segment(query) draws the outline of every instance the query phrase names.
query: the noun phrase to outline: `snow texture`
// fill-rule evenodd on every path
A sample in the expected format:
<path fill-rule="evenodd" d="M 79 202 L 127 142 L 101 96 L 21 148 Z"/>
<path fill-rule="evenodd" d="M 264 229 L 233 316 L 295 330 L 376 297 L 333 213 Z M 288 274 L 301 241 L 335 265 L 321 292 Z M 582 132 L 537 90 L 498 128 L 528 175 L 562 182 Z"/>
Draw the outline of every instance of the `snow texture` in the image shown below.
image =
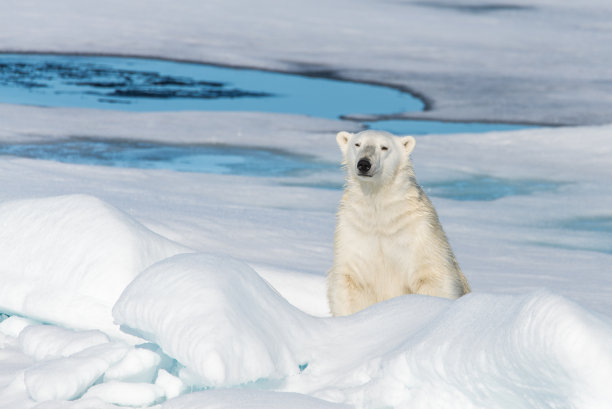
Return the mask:
<path fill-rule="evenodd" d="M 566 404 L 577 407 L 603 407 L 612 397 L 606 381 L 612 376 L 612 329 L 610 325 L 563 298 L 546 292 L 538 292 L 520 296 L 470 294 L 455 302 L 420 296 L 406 296 L 377 305 L 363 313 L 340 319 L 314 318 L 298 311 L 281 297 L 251 268 L 234 260 L 203 254 L 178 255 L 152 266 L 129 285 L 114 308 L 114 316 L 118 322 L 160 346 L 187 368 L 189 381 L 199 387 L 229 387 L 249 383 L 310 394 L 330 400 L 355 404 L 360 407 L 451 407 L 457 400 L 467 407 L 552 407 Z"/>
<path fill-rule="evenodd" d="M 271 409 L 284 409 L 288 408 L 297 409 L 347 409 L 351 407 L 343 404 L 336 404 L 300 394 L 283 392 L 272 392 L 252 390 L 213 390 L 191 393 L 169 401 L 160 406 L 163 409 L 185 409 L 200 408 L 204 407 L 212 409 L 231 409 L 235 408 L 252 409 L 258 409 L 262 408 Z"/>
<path fill-rule="evenodd" d="M 125 355 L 127 349 L 127 345 L 116 343 L 108 343 L 93 347 L 68 357 L 44 360 L 29 368 L 24 373 L 24 381 L 28 392 L 31 398 L 36 401 L 59 400 L 71 400 L 80 396 L 101 377 L 111 364 L 115 363 Z"/>
<path fill-rule="evenodd" d="M 181 1 L 178 6 L 172 2 L 157 2 L 153 8 L 146 0 L 121 1 L 64 0 L 59 3 L 37 0 L 25 2 L 11 1 L 0 12 L 0 51 L 37 51 L 149 56 L 322 75 L 385 84 L 413 91 L 425 97 L 431 110 L 407 115 L 414 117 L 462 120 L 484 120 L 557 124 L 600 124 L 609 122 L 612 109 L 612 82 L 608 81 L 612 55 L 608 45 L 612 43 L 611 6 L 608 0 L 572 1 L 568 0 L 413 1 L 363 0 L 294 0 L 289 7 L 283 0 L 262 0 L 255 7 L 246 0 Z"/>
<path fill-rule="evenodd" d="M 158 368 L 162 361 L 161 356 L 155 352 L 144 348 L 136 348 L 128 351 L 122 360 L 110 367 L 104 374 L 104 381 L 109 381 L 113 380 L 117 381 L 151 383 L 155 380 Z"/>
<path fill-rule="evenodd" d="M 105 402 L 120 406 L 144 407 L 153 405 L 164 397 L 164 390 L 160 387 L 154 384 L 148 383 L 132 383 L 116 381 L 112 381 L 97 385 L 89 389 L 83 398 L 98 398 Z"/>
<path fill-rule="evenodd" d="M 170 2 L 68 0 L 9 2 L 0 6 L 0 51 L 74 52 L 150 56 L 264 68 L 372 82 L 414 91 L 427 101 L 429 110 L 398 116 L 447 119 L 603 125 L 457 135 L 418 136 L 414 159 L 417 176 L 434 202 L 446 232 L 474 291 L 456 302 L 419 296 L 405 296 L 375 305 L 352 317 L 328 318 L 324 274 L 331 264 L 334 216 L 341 193 L 341 170 L 274 178 L 182 173 L 162 170 L 118 169 L 1 156 L 0 162 L 0 409 L 108 409 L 123 405 L 177 409 L 210 408 L 493 408 L 608 408 L 612 399 L 609 381 L 612 377 L 612 234 L 612 161 L 612 83 L 609 79 L 612 10 L 608 1 L 496 1 L 480 2 L 355 0 L 285 2 L 265 0 L 255 8 L 243 0 Z M 340 163 L 334 132 L 360 129 L 352 122 L 253 112 L 138 113 L 0 105 L 0 142 L 50 141 L 78 137 L 184 144 L 209 143 L 277 149 Z M 474 181 L 491 181 L 504 194 L 492 200 L 462 200 L 456 186 L 482 186 Z M 118 322 L 140 336 L 125 334 L 113 321 L 112 309 Z"/>
<path fill-rule="evenodd" d="M 278 379 L 299 371 L 299 367 L 307 362 L 307 358 L 299 346 L 304 338 L 308 338 L 312 324 L 308 325 L 310 318 L 288 303 L 246 264 L 226 257 L 200 254 L 175 256 L 156 264 L 143 272 L 126 289 L 113 309 L 115 320 L 125 330 L 156 343 L 169 355 L 176 358 L 195 376 L 193 384 L 211 387 L 233 386 L 263 378 Z"/>
<path fill-rule="evenodd" d="M 1 161 L 5 198 L 77 191 L 100 194 L 106 201 L 82 194 L 4 201 L 3 228 L 23 240 L 28 260 L 7 252 L 18 267 L 37 260 L 57 267 L 49 277 L 77 283 L 89 276 L 71 257 L 51 257 L 77 251 L 83 261 L 99 254 L 103 237 L 112 237 L 104 247 L 113 250 L 115 243 L 132 243 L 118 260 L 141 259 L 145 249 L 170 248 L 163 256 L 158 253 L 121 278 L 115 269 L 105 269 L 102 273 L 125 281 L 116 294 L 115 319 L 132 333 L 129 344 L 151 342 L 138 346 L 116 344 L 127 337 L 111 320 L 112 300 L 105 304 L 106 320 L 71 326 L 63 315 L 54 315 L 65 300 L 59 297 L 32 297 L 33 311 L 47 310 L 45 319 L 25 310 L 0 322 L 2 364 L 0 390 L 5 407 L 54 407 L 50 399 L 76 399 L 55 407 L 104 407 L 114 403 L 154 404 L 199 407 L 199 401 L 224 405 L 220 393 L 232 395 L 227 401 L 248 407 L 244 394 L 287 407 L 303 401 L 324 406 L 332 402 L 362 407 L 517 408 L 561 406 L 604 409 L 611 398 L 605 383 L 612 375 L 608 253 L 596 250 L 605 234 L 540 228 L 546 220 L 580 219 L 584 214 L 605 215 L 610 198 L 609 127 L 581 128 L 581 145 L 575 145 L 576 129 L 542 130 L 476 135 L 422 137 L 417 141 L 416 166 L 426 184 L 448 180 L 465 172 L 494 175 L 501 180 L 532 178 L 567 181 L 568 186 L 550 192 L 504 197 L 494 201 L 458 201 L 433 197 L 475 292 L 455 302 L 411 295 L 380 304 L 354 316 L 339 319 L 319 318 L 301 312 L 291 303 L 319 316 L 327 315 L 323 272 L 330 262 L 334 211 L 340 192 L 313 188 L 283 186 L 284 180 L 81 166 L 12 158 Z M 543 247 L 530 243 L 551 238 L 569 246 L 579 238 L 581 247 Z M 33 233 L 20 215 L 41 216 L 42 228 Z M 129 382 L 138 384 L 121 403 L 117 397 Z M 225 389 L 180 396 L 193 390 L 211 387 Z M 213 253 L 173 255 L 189 248 Z M 55 229 L 49 220 L 66 220 L 65 228 Z M 334 149 L 333 133 L 320 149 Z M 304 143 L 318 139 L 317 134 L 303 134 Z M 132 212 L 133 216 L 108 204 L 106 200 Z M 66 326 L 41 325 L 38 319 Z M 84 317 L 87 313 L 88 304 L 79 304 Z M 22 109 L 36 116 L 39 108 Z M 97 219 L 90 231 L 82 227 Z M 71 296 L 80 299 L 79 286 Z"/>
<path fill-rule="evenodd" d="M 141 270 L 156 261 L 177 253 L 188 251 L 183 247 L 153 233 L 120 211 L 91 196 L 77 195 L 50 198 L 7 202 L 0 205 L 0 252 L 4 255 L 0 260 L 0 307 L 5 312 L 27 316 L 38 320 L 81 329 L 99 329 L 115 336 L 122 335 L 112 323 L 110 310 L 124 288 Z"/>
<path fill-rule="evenodd" d="M 157 378 L 155 382 L 155 385 L 159 386 L 164 392 L 165 397 L 168 399 L 172 399 L 177 397 L 181 395 L 187 391 L 187 387 L 183 381 L 179 378 L 171 374 L 163 368 L 160 368 L 157 374 Z"/>

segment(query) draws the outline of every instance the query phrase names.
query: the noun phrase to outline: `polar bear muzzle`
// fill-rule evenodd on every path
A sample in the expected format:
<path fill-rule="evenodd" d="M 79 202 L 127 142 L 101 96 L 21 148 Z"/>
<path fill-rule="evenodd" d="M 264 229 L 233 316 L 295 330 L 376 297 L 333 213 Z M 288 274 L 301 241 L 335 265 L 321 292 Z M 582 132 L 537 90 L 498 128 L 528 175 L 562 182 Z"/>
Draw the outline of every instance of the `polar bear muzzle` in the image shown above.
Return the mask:
<path fill-rule="evenodd" d="M 372 166 L 372 165 L 369 159 L 364 157 L 365 158 L 360 159 L 357 164 L 357 168 L 359 172 L 359 176 L 364 176 L 371 177 L 371 175 L 367 173 L 369 172 Z"/>

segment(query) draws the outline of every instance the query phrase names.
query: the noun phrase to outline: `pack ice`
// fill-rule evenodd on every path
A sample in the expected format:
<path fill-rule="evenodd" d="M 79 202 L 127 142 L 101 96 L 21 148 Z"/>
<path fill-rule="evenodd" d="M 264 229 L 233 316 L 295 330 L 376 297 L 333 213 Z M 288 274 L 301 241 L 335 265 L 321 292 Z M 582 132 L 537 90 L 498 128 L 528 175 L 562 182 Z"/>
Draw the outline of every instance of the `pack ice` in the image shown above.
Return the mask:
<path fill-rule="evenodd" d="M 553 293 L 539 291 L 521 295 L 472 293 L 455 301 L 415 295 L 402 296 L 373 306 L 357 314 L 340 318 L 312 317 L 293 306 L 248 264 L 220 254 L 190 253 L 188 249 L 150 231 L 127 214 L 95 198 L 81 195 L 15 201 L 0 205 L 1 243 L 0 310 L 8 315 L 0 324 L 0 407 L 77 408 L 144 407 L 154 405 L 168 409 L 209 407 L 224 408 L 325 408 L 340 407 L 379 408 L 548 408 L 552 407 L 607 408 L 612 400 L 612 323 Z"/>
<path fill-rule="evenodd" d="M 1 273 L 0 308 L 3 312 L 26 316 L 41 321 L 79 329 L 99 329 L 119 338 L 124 336 L 113 323 L 110 310 L 122 291 L 138 273 L 148 266 L 171 255 L 189 250 L 154 233 L 121 211 L 94 197 L 85 195 L 69 195 L 56 197 L 19 200 L 0 204 L 0 269 Z"/>

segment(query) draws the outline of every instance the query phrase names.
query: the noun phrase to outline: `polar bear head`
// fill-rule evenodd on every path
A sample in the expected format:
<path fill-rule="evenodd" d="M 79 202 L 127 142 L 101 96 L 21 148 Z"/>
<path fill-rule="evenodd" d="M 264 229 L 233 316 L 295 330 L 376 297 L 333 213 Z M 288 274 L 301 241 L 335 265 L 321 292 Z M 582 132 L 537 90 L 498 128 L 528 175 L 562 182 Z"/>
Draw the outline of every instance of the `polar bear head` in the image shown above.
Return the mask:
<path fill-rule="evenodd" d="M 369 184 L 388 184 L 397 174 L 400 169 L 405 169 L 413 176 L 412 164 L 409 157 L 415 146 L 416 142 L 414 137 L 410 136 L 399 137 L 385 131 L 367 130 L 354 134 L 342 131 L 338 133 L 336 139 L 342 151 L 348 179 L 352 181 Z"/>

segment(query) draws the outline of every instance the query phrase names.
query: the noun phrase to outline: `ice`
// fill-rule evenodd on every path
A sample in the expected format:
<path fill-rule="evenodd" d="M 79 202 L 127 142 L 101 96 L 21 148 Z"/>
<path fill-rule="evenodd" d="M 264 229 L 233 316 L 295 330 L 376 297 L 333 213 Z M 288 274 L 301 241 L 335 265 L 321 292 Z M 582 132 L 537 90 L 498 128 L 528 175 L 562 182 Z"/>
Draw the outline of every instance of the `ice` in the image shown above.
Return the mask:
<path fill-rule="evenodd" d="M 0 323 L 0 333 L 7 335 L 14 338 L 18 337 L 21 332 L 29 326 L 38 324 L 33 320 L 27 318 L 16 316 L 9 316 Z"/>
<path fill-rule="evenodd" d="M 18 341 L 23 352 L 36 360 L 41 360 L 49 358 L 66 357 L 82 351 L 90 347 L 106 343 L 110 341 L 107 335 L 98 330 L 82 331 L 75 331 L 48 325 L 35 325 L 24 328 L 19 334 Z"/>
<path fill-rule="evenodd" d="M 232 409 L 236 408 L 251 409 L 258 409 L 262 408 L 271 409 L 350 409 L 349 405 L 333 403 L 307 396 L 295 393 L 262 391 L 254 390 L 208 390 L 210 391 L 196 392 L 170 400 L 161 405 L 161 409 L 194 409 L 206 407 L 212 409 Z"/>
<path fill-rule="evenodd" d="M 24 382 L 24 372 L 19 370 L 15 375 L 10 383 L 2 386 L 2 400 L 0 403 L 0 407 L 4 409 L 21 408 L 29 408 L 37 404 L 28 397 Z"/>
<path fill-rule="evenodd" d="M 612 84 L 607 80 L 611 61 L 608 45 L 612 41 L 609 23 L 612 10 L 607 0 L 590 0 L 577 3 L 570 0 L 492 1 L 487 2 L 351 0 L 329 2 L 322 0 L 294 0 L 289 8 L 283 0 L 262 0 L 256 7 L 244 0 L 206 2 L 205 6 L 196 0 L 186 0 L 178 7 L 170 2 L 162 2 L 151 8 L 145 0 L 99 2 L 67 0 L 59 7 L 53 2 L 37 0 L 33 2 L 17 2 L 0 14 L 0 25 L 5 29 L 0 41 L 0 50 L 63 52 L 146 56 L 324 75 L 359 81 L 382 83 L 414 92 L 424 97 L 429 109 L 410 116 L 428 119 L 520 121 L 554 124 L 578 124 L 609 123 L 612 107 Z"/>
<path fill-rule="evenodd" d="M 122 406 L 143 407 L 150 406 L 160 400 L 164 397 L 164 390 L 159 386 L 149 383 L 131 383 L 116 381 L 112 381 L 96 385 L 89 389 L 83 397 L 85 399 L 92 398 L 96 398 L 115 405 Z"/>
<path fill-rule="evenodd" d="M 108 343 L 95 346 L 68 357 L 44 360 L 27 369 L 24 374 L 24 380 L 28 393 L 32 399 L 39 402 L 51 400 L 71 400 L 80 396 L 99 379 L 110 366 L 120 360 L 127 351 L 127 345 L 119 343 Z"/>
<path fill-rule="evenodd" d="M 503 180 L 539 179 L 563 182 L 556 190 L 504 197 L 490 201 L 460 201 L 432 196 L 458 257 L 476 292 L 457 302 L 419 297 L 405 297 L 376 306 L 348 319 L 324 319 L 308 316 L 288 303 L 317 316 L 326 316 L 324 272 L 330 265 L 335 211 L 340 192 L 283 185 L 284 180 L 81 166 L 21 159 L 2 160 L 3 198 L 36 197 L 6 204 L 24 203 L 22 212 L 59 199 L 40 196 L 76 192 L 100 195 L 104 200 L 84 197 L 96 207 L 120 212 L 122 223 L 95 228 L 112 237 L 125 237 L 124 225 L 135 225 L 209 255 L 185 255 L 163 258 L 130 277 L 125 296 L 117 305 L 131 329 L 152 342 L 145 349 L 161 356 L 161 361 L 124 358 L 90 373 L 69 357 L 36 361 L 24 354 L 17 339 L 20 332 L 35 334 L 36 321 L 12 316 L 0 324 L 5 337 L 3 352 L 12 366 L 3 376 L 5 386 L 0 395 L 24 408 L 35 404 L 28 393 L 40 388 L 40 399 L 54 395 L 70 396 L 57 385 L 45 391 L 46 382 L 24 384 L 22 372 L 36 374 L 37 365 L 58 365 L 57 370 L 78 367 L 78 379 L 67 377 L 73 390 L 86 391 L 92 377 L 98 374 L 98 383 L 132 381 L 159 385 L 168 399 L 211 385 L 222 385 L 238 395 L 245 386 L 282 404 L 287 395 L 351 404 L 359 407 L 400 406 L 426 407 L 431 400 L 439 407 L 545 407 L 554 405 L 598 408 L 610 400 L 598 379 L 610 379 L 610 342 L 609 253 L 566 249 L 529 243 L 548 240 L 569 244 L 578 235 L 560 221 L 581 219 L 585 213 L 604 221 L 610 196 L 609 127 L 580 128 L 581 144 L 575 145 L 576 129 L 540 130 L 475 135 L 419 137 L 413 160 L 423 185 L 457 179 L 462 175 L 490 175 Z M 303 134 L 301 145 L 314 144 L 324 157 L 336 151 L 332 131 L 327 139 L 309 131 Z M 83 242 L 81 227 L 64 232 L 81 246 L 82 254 L 96 254 L 100 241 Z M 593 250 L 606 232 L 584 233 L 583 245 Z M 272 116 L 278 124 L 269 128 L 271 136 L 281 131 L 274 127 L 294 126 L 293 117 Z M 56 260 L 68 277 L 82 277 L 65 258 Z M 83 111 L 83 123 L 102 124 L 102 114 Z M 16 231 L 21 219 L 6 218 L 4 227 Z M 89 398 L 64 404 L 68 407 L 103 401 Z M 83 195 L 62 197 L 82 207 Z M 24 108 L 36 123 L 42 110 Z M 159 118 L 159 136 L 170 131 Z M 32 235 L 32 246 L 43 241 L 42 235 Z M 236 113 L 234 125 L 249 120 Z M 125 356 L 143 354 L 130 346 Z M 62 130 L 63 125 L 48 118 L 50 124 Z M 128 251 L 137 253 L 142 248 L 139 244 Z M 143 279 L 150 273 L 160 281 Z M 130 124 L 124 132 L 137 132 Z M 183 118 L 198 122 L 190 113 Z M 195 406 L 198 394 L 188 404 Z"/>
<path fill-rule="evenodd" d="M 22 212 L 59 199 L 40 196 L 79 192 L 96 195 L 105 200 L 79 195 L 63 196 L 67 206 L 57 212 L 70 219 L 67 209 L 82 207 L 84 202 L 119 213 L 122 223 L 95 227 L 106 236 L 125 237 L 124 225 L 136 226 L 210 255 L 160 256 L 140 277 L 134 270 L 126 295 L 150 294 L 143 298 L 122 299 L 129 327 L 152 342 L 145 349 L 161 357 L 159 364 L 154 356 L 130 346 L 123 357 L 106 368 L 86 370 L 70 357 L 37 361 L 23 353 L 17 337 L 31 331 L 33 350 L 43 349 L 44 342 L 34 342 L 38 321 L 12 316 L 0 323 L 7 364 L 0 396 L 22 408 L 35 405 L 29 393 L 42 398 L 78 393 L 76 401 L 62 403 L 66 407 L 104 406 L 100 398 L 78 399 L 96 374 L 98 382 L 147 383 L 159 386 L 170 404 L 185 393 L 184 405 L 197 406 L 202 395 L 188 392 L 213 385 L 224 385 L 240 404 L 240 388 L 249 388 L 283 406 L 289 393 L 298 400 L 315 398 L 367 407 L 426 407 L 431 400 L 439 407 L 486 407 L 499 408 L 565 406 L 597 408 L 610 400 L 598 379 L 610 379 L 610 342 L 609 253 L 559 248 L 530 241 L 572 244 L 577 236 L 562 220 L 605 220 L 610 196 L 609 127 L 580 128 L 581 144 L 575 145 L 576 129 L 535 130 L 477 135 L 419 137 L 413 160 L 423 186 L 485 174 L 501 180 L 551 180 L 561 184 L 555 190 L 503 197 L 490 201 L 460 201 L 432 196 L 454 249 L 476 292 L 457 302 L 419 297 L 405 297 L 381 304 L 348 319 L 314 319 L 289 304 L 320 317 L 328 315 L 323 274 L 330 264 L 335 210 L 341 192 L 282 185 L 286 180 L 83 166 L 11 158 L 2 160 L 3 198 L 34 197 L 4 204 L 24 203 Z M 38 365 L 57 365 L 58 372 L 77 367 L 75 378 L 66 377 L 66 392 L 42 376 L 26 390 L 22 373 L 36 373 Z M 301 134 L 300 149 L 311 143 L 322 157 L 337 155 L 331 122 L 327 139 L 311 130 Z M 81 227 L 64 230 L 84 255 L 97 253 L 100 241 L 83 242 Z M 67 126 L 38 108 L 19 108 L 13 112 L 30 115 L 32 125 L 45 118 L 56 130 Z M 87 124 L 103 127 L 104 114 L 85 110 L 70 132 L 77 132 Z M 270 136 L 282 131 L 276 127 L 300 127 L 293 117 L 269 116 Z M 606 231 L 581 231 L 584 248 L 595 249 Z M 81 279 L 68 258 L 56 259 L 67 279 Z M 156 120 L 158 137 L 173 132 L 160 115 L 141 116 Z M 17 231 L 21 219 L 5 218 L 5 228 Z M 251 118 L 235 113 L 233 125 L 250 124 Z M 194 115 L 176 113 L 194 127 L 201 122 Z M 125 133 L 137 133 L 136 124 L 125 123 Z M 40 233 L 27 242 L 35 246 L 44 241 Z M 25 124 L 12 121 L 9 134 Z M 174 135 L 185 140 L 192 127 Z M 53 322 L 64 322 L 64 316 L 53 314 Z M 142 250 L 140 238 L 130 253 Z M 153 274 L 160 280 L 147 282 L 146 274 Z M 121 335 L 103 331 L 112 339 Z M 122 115 L 108 114 L 121 122 Z"/>
<path fill-rule="evenodd" d="M 5 388 L 12 383 L 17 376 L 25 369 L 32 365 L 33 361 L 32 358 L 23 353 L 19 348 L 14 345 L 3 344 L 0 353 L 0 362 L 2 362 L 0 369 L 0 388 Z"/>
<path fill-rule="evenodd" d="M 141 348 L 135 348 L 128 351 L 122 360 L 110 367 L 104 374 L 104 381 L 115 380 L 130 382 L 144 382 L 152 383 L 155 379 L 158 368 L 162 360 L 159 354 L 147 349 Z"/>
<path fill-rule="evenodd" d="M 233 386 L 263 378 L 281 378 L 290 373 L 299 373 L 299 367 L 309 359 L 299 348 L 300 341 L 309 336 L 310 318 L 289 304 L 246 264 L 230 258 L 204 254 L 176 256 L 158 263 L 143 272 L 126 289 L 113 309 L 115 320 L 124 330 L 159 344 L 165 353 L 175 358 L 186 367 L 187 373 L 182 375 L 187 382 L 212 387 Z"/>
<path fill-rule="evenodd" d="M 511 296 L 472 294 L 460 300 L 406 345 L 383 357 L 367 390 L 365 406 L 385 403 L 393 407 L 453 407 L 454 399 L 462 407 L 502 407 L 515 408 L 569 406 L 590 408 L 605 407 L 609 401 L 611 393 L 604 383 L 612 374 L 612 331 L 609 322 L 599 320 L 567 300 L 547 293 L 536 293 L 523 296 Z M 422 357 L 431 357 L 425 362 Z"/>
<path fill-rule="evenodd" d="M 485 408 L 499 409 L 569 407 L 589 409 L 610 407 L 612 297 L 610 230 L 612 126 L 608 125 L 455 135 L 418 136 L 414 158 L 417 177 L 431 195 L 455 253 L 475 292 L 455 302 L 407 295 L 342 319 L 326 318 L 324 274 L 331 264 L 334 216 L 341 192 L 312 187 L 343 184 L 340 169 L 307 177 L 260 178 L 102 167 L 0 157 L 0 311 L 12 315 L 0 323 L 0 408 L 111 408 L 115 393 L 142 405 L 157 401 L 162 408 L 336 407 Z M 254 8 L 244 0 L 147 4 L 141 0 L 34 2 L 13 2 L 0 13 L 0 50 L 99 53 L 152 56 L 318 74 L 386 84 L 421 93 L 430 110 L 400 115 L 407 117 L 590 125 L 610 123 L 610 4 L 605 0 L 508 2 L 295 1 L 290 7 L 278 0 L 266 0 Z M 253 112 L 215 112 L 140 113 L 0 105 L 0 142 L 51 141 L 79 137 L 183 144 L 223 144 L 281 150 L 340 163 L 333 133 L 360 128 L 352 122 Z M 435 187 L 476 180 L 502 181 L 522 192 L 526 181 L 542 181 L 553 188 L 481 200 L 460 201 L 454 191 L 436 195 Z M 111 307 L 129 284 L 120 308 L 132 329 L 158 343 L 134 346 L 117 342 L 128 337 L 112 323 Z M 139 275 L 145 269 L 160 279 L 148 288 Z M 228 388 L 192 392 L 216 381 Z M 170 257 L 186 249 L 210 254 Z M 111 341 L 86 347 L 103 339 L 91 336 L 101 330 Z M 65 345 L 72 330 L 87 330 Z M 75 399 L 37 402 L 31 397 Z M 23 275 L 37 264 L 45 271 Z M 164 295 L 165 286 L 182 294 Z M 89 262 L 89 275 L 77 267 Z M 135 298 L 145 292 L 160 298 Z"/>
<path fill-rule="evenodd" d="M 117 409 L 117 406 L 106 402 L 100 399 L 92 397 L 93 398 L 82 398 L 78 400 L 74 401 L 65 401 L 61 400 L 47 401 L 35 405 L 35 409 Z"/>
<path fill-rule="evenodd" d="M 60 324 L 82 329 L 98 329 L 117 336 L 122 335 L 112 324 L 110 309 L 126 285 L 145 267 L 170 255 L 187 251 L 184 247 L 153 233 L 120 211 L 93 197 L 82 195 L 71 195 L 41 199 L 30 199 L 1 203 L 0 208 L 0 249 L 3 255 L 0 261 L 0 308 L 6 312 L 23 315 L 43 321 Z"/>
<path fill-rule="evenodd" d="M 156 380 L 155 381 L 155 385 L 159 386 L 164 392 L 164 394 L 167 399 L 172 399 L 177 397 L 186 392 L 188 386 L 179 378 L 171 374 L 164 369 L 159 369 Z"/>
<path fill-rule="evenodd" d="M 144 112 L 134 113 L 118 111 L 69 108 L 53 108 L 0 104 L 0 140 L 8 142 L 27 142 L 31 143 L 61 141 L 77 136 L 81 138 L 93 140 L 107 140 L 173 144 L 181 146 L 198 144 L 260 148 L 277 150 L 318 157 L 336 163 L 338 158 L 332 135 L 341 130 L 357 131 L 363 129 L 361 125 L 352 121 L 342 121 L 296 115 L 256 112 Z"/>
<path fill-rule="evenodd" d="M 134 280 L 121 296 L 114 309 L 115 320 L 130 330 L 158 344 L 185 367 L 184 380 L 198 387 L 235 387 L 250 383 L 261 388 L 298 392 L 360 407 L 451 407 L 456 401 L 467 407 L 547 407 L 567 404 L 577 407 L 602 407 L 612 396 L 606 382 L 612 375 L 612 325 L 563 298 L 543 291 L 517 296 L 494 294 L 470 294 L 456 301 L 420 296 L 406 296 L 382 303 L 353 316 L 333 319 L 312 317 L 297 310 L 276 293 L 254 270 L 237 261 L 204 254 L 178 255 L 153 265 Z"/>

